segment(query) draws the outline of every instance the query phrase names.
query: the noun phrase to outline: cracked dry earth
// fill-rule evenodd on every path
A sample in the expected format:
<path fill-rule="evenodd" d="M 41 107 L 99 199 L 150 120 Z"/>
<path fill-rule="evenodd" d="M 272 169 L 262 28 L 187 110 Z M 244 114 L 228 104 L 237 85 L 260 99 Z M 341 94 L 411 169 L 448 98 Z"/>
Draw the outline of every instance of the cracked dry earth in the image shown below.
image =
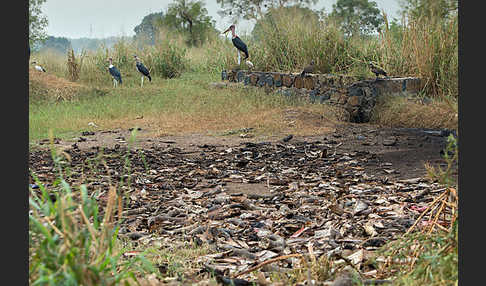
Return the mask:
<path fill-rule="evenodd" d="M 419 216 L 423 208 L 446 189 L 442 186 L 425 178 L 424 162 L 437 166 L 445 163 L 440 154 L 446 144 L 445 133 L 415 129 L 385 129 L 365 124 L 342 124 L 330 133 L 304 137 L 295 136 L 286 142 L 281 137 L 243 138 L 236 136 L 219 137 L 200 135 L 173 136 L 158 138 L 143 137 L 145 129 L 139 131 L 141 138 L 131 150 L 127 149 L 129 130 L 85 132 L 76 142 L 55 141 L 72 159 L 66 163 L 71 173 L 67 179 L 70 184 L 84 183 L 103 204 L 110 182 L 131 182 L 119 188 L 128 195 L 120 234 L 129 237 L 142 245 L 182 245 L 186 242 L 209 245 L 210 254 L 198 257 L 196 262 L 216 270 L 226 277 L 237 277 L 247 281 L 257 281 L 253 274 L 239 275 L 257 264 L 280 256 L 298 253 L 307 254 L 311 251 L 314 257 L 338 255 L 345 258 L 366 278 L 380 278 L 374 266 L 366 263 L 376 249 L 406 232 Z M 42 148 L 30 152 L 29 168 L 47 187 L 56 179 L 53 164 L 48 150 Z M 282 272 L 303 266 L 301 258 L 291 257 L 265 266 L 258 270 L 267 274 L 274 271 Z M 130 158 L 131 165 L 129 171 L 125 166 L 125 156 Z M 100 161 L 106 162 L 106 169 Z"/>

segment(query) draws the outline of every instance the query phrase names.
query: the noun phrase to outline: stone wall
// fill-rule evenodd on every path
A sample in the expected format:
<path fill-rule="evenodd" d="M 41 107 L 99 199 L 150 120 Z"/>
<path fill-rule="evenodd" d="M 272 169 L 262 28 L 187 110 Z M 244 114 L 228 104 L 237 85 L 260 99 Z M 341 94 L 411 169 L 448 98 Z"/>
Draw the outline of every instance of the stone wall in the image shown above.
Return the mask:
<path fill-rule="evenodd" d="M 337 105 L 342 107 L 350 113 L 350 121 L 359 123 L 368 122 L 378 97 L 383 95 L 402 96 L 417 95 L 423 87 L 423 83 L 419 78 L 401 77 L 360 80 L 356 77 L 344 75 L 322 74 L 308 74 L 303 77 L 299 74 L 270 72 L 246 71 L 247 70 L 230 71 L 222 70 L 222 81 L 227 80 L 231 82 L 241 82 L 245 84 L 274 90 L 278 93 L 290 96 L 302 96 L 307 98 L 312 102 L 317 103 Z"/>

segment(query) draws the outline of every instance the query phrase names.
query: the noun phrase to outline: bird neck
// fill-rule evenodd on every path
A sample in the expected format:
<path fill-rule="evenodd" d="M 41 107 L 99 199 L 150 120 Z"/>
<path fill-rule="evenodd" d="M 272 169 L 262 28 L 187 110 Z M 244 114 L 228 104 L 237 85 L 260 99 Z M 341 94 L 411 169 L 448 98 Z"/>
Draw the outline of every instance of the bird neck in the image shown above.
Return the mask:
<path fill-rule="evenodd" d="M 232 37 L 232 38 L 236 38 L 237 36 L 234 29 L 231 29 Z"/>

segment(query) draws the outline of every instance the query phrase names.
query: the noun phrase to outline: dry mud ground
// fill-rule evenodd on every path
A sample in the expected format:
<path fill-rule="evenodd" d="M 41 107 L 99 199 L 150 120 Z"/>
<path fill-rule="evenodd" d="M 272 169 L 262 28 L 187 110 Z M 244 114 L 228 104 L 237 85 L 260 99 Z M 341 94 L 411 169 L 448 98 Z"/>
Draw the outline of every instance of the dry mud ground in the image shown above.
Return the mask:
<path fill-rule="evenodd" d="M 279 143 L 312 142 L 320 141 L 330 147 L 330 151 L 345 152 L 356 152 L 367 151 L 374 157 L 361 166 L 367 174 L 382 178 L 397 179 L 407 179 L 426 176 L 426 171 L 424 165 L 428 163 L 434 166 L 446 166 L 445 162 L 440 153 L 447 145 L 447 133 L 436 130 L 405 128 L 382 128 L 368 124 L 352 124 L 346 123 L 336 126 L 334 131 L 312 136 L 294 136 L 287 142 L 281 141 L 287 135 L 268 137 L 240 137 L 243 131 L 227 136 L 216 136 L 197 134 L 152 138 L 150 130 L 141 129 L 137 130 L 137 138 L 133 145 L 136 149 L 151 148 L 162 148 L 176 147 L 187 152 L 197 152 L 202 150 L 201 146 L 207 145 L 213 147 L 217 150 L 221 150 L 240 145 L 246 142 L 256 143 L 267 142 Z M 81 134 L 77 140 L 67 141 L 56 139 L 55 146 L 66 148 L 71 148 L 75 145 L 81 150 L 89 150 L 97 146 L 110 148 L 127 146 L 132 130 L 118 130 L 94 131 L 94 134 Z M 40 140 L 38 147 L 44 150 L 48 145 L 48 139 Z M 457 169 L 453 173 L 457 177 Z"/>

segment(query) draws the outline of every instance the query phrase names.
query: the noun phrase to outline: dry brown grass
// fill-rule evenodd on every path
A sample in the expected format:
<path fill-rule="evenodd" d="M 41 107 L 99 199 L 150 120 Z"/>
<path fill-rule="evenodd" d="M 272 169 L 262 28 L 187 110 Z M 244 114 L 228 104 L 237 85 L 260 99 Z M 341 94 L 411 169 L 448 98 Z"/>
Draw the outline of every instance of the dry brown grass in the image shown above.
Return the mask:
<path fill-rule="evenodd" d="M 52 74 L 42 72 L 38 71 L 33 68 L 29 68 L 29 88 L 37 90 L 34 92 L 30 92 L 30 94 L 43 94 L 49 98 L 60 100 L 69 100 L 74 98 L 78 93 L 81 89 L 86 88 L 81 84 L 72 82 L 64 78 L 59 77 Z"/>
<path fill-rule="evenodd" d="M 383 99 L 376 105 L 373 115 L 371 119 L 371 123 L 375 123 L 383 126 L 390 127 L 421 128 L 444 128 L 457 130 L 458 126 L 458 119 L 457 102 L 445 100 L 434 100 L 427 104 L 417 102 L 401 97 L 388 97 Z"/>
<path fill-rule="evenodd" d="M 221 135 L 228 131 L 237 130 L 245 128 L 253 128 L 252 134 L 258 136 L 279 136 L 283 134 L 293 134 L 299 136 L 307 136 L 332 132 L 335 130 L 335 126 L 338 121 L 335 116 L 332 107 L 323 105 L 310 106 L 287 108 L 271 108 L 263 109 L 253 112 L 223 112 L 212 114 L 197 113 L 193 114 L 173 113 L 164 113 L 145 115 L 141 118 L 127 118 L 112 120 L 101 121 L 98 123 L 106 128 L 129 128 L 135 126 L 148 130 L 154 130 L 146 136 L 158 137 L 172 135 L 185 135 L 194 133 L 203 134 L 210 134 Z"/>

